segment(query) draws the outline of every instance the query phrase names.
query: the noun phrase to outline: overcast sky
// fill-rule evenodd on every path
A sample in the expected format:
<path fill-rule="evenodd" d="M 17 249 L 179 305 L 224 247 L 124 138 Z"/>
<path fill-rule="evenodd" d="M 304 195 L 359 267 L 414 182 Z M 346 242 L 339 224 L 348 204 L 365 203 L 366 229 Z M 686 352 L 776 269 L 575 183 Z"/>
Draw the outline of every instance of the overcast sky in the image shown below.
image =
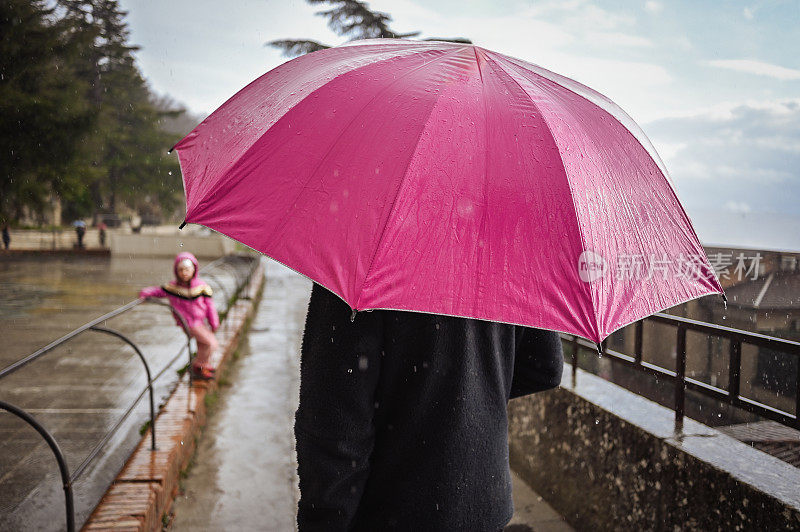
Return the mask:
<path fill-rule="evenodd" d="M 800 1 L 606 1 L 374 0 L 368 5 L 393 16 L 392 28 L 399 32 L 422 31 L 422 37 L 467 37 L 480 46 L 521 58 L 573 78 L 609 96 L 638 121 L 663 157 L 702 242 L 800 250 L 800 13 Z M 143 48 L 136 54 L 142 71 L 155 91 L 172 96 L 196 113 L 209 113 L 249 82 L 288 59 L 263 43 L 279 38 L 309 38 L 333 45 L 342 42 L 314 12 L 321 9 L 300 1 L 246 0 L 122 0 L 131 30 L 131 41 Z"/>

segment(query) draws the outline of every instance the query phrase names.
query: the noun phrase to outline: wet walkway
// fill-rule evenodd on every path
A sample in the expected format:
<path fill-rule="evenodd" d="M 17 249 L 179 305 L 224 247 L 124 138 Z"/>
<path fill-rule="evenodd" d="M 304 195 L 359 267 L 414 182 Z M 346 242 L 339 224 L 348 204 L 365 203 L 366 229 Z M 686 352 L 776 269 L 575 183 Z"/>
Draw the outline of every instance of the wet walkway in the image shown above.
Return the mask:
<path fill-rule="evenodd" d="M 233 364 L 220 391 L 220 397 L 205 429 L 187 478 L 182 481 L 184 494 L 178 497 L 173 506 L 174 518 L 172 529 L 178 531 L 215 530 L 294 531 L 298 494 L 293 432 L 293 418 L 299 395 L 299 353 L 311 283 L 299 275 L 272 261 L 268 261 L 264 294 L 247 338 L 241 344 L 239 360 Z M 567 531 L 571 530 L 547 504 L 515 476 L 514 487 L 516 514 L 507 528 L 508 532 L 543 531 Z"/>
<path fill-rule="evenodd" d="M 219 400 L 204 431 L 187 478 L 183 481 L 184 495 L 177 498 L 173 506 L 175 517 L 173 529 L 178 531 L 213 530 L 293 530 L 298 496 L 293 431 L 293 417 L 299 394 L 299 351 L 311 285 L 306 279 L 275 262 L 268 260 L 264 293 L 247 337 L 241 344 L 240 355 L 225 379 L 230 385 L 221 387 Z"/>

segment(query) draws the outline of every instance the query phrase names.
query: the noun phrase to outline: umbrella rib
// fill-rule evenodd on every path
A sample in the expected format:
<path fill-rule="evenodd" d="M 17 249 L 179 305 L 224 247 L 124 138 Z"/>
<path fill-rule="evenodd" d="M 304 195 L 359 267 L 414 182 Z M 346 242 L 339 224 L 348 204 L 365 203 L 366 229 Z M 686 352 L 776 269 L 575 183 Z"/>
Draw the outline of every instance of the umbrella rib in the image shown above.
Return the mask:
<path fill-rule="evenodd" d="M 478 54 L 478 47 L 473 47 L 476 63 L 481 82 L 481 93 L 483 106 L 484 118 L 483 122 L 484 128 L 484 139 L 485 143 L 484 150 L 484 168 L 483 191 L 484 209 L 478 236 L 478 243 L 481 243 L 481 238 L 485 233 L 485 229 L 488 216 L 488 181 L 489 163 L 488 159 L 489 147 L 488 116 L 486 93 L 486 88 L 483 77 Z M 482 290 L 484 276 L 482 267 L 477 268 L 478 279 L 476 285 L 477 296 L 474 301 L 479 301 Z M 491 253 L 488 253 L 489 261 L 491 260 Z"/>
<path fill-rule="evenodd" d="M 678 196 L 673 183 L 660 156 L 653 146 L 655 157 L 650 152 L 625 124 L 612 113 L 585 96 L 551 78 L 540 73 L 530 70 L 535 75 L 554 83 L 582 99 L 597 107 L 620 125 L 645 151 L 652 159 L 663 175 L 668 184 L 674 199 L 683 215 L 683 219 L 693 234 L 695 240 L 700 241 L 692 222 Z M 623 115 L 639 128 L 643 136 L 652 147 L 652 142 L 637 123 L 620 107 L 604 95 L 574 80 L 566 78 L 596 94 L 605 101 L 616 106 Z M 504 55 L 498 54 L 502 59 L 518 69 L 523 69 L 516 61 L 521 61 L 546 72 L 554 77 L 565 77 L 534 64 Z M 702 254 L 707 258 L 705 250 L 701 249 Z"/>
<path fill-rule="evenodd" d="M 357 290 L 358 298 L 355 306 L 352 310 L 358 310 L 363 287 L 371 272 L 374 264 L 375 259 L 382 244 L 385 234 L 389 219 L 391 216 L 398 198 L 400 190 L 407 175 L 408 167 L 413 159 L 413 153 L 405 170 L 400 178 L 396 187 L 393 199 L 388 211 L 375 247 L 368 267 L 360 288 Z M 469 47 L 465 46 L 452 51 L 445 53 L 421 65 L 406 73 L 404 77 L 425 67 L 432 63 L 453 55 Z M 417 137 L 417 141 L 414 143 L 415 151 L 422 133 L 424 132 L 430 118 L 429 114 Z M 386 90 L 398 81 L 397 79 L 381 91 L 382 92 Z M 431 106 L 431 114 L 435 104 Z M 440 95 L 435 98 L 438 101 Z"/>
<path fill-rule="evenodd" d="M 289 215 L 294 209 L 303 193 L 307 188 L 309 184 L 331 152 L 341 139 L 345 132 L 349 127 L 370 103 L 400 80 L 438 60 L 452 55 L 459 50 L 452 52 L 444 53 L 405 73 L 401 76 L 395 79 L 385 87 L 378 92 L 352 117 L 348 123 L 340 132 L 334 141 L 331 143 L 326 152 L 317 164 L 313 172 L 311 173 L 293 202 L 291 206 L 287 211 L 280 226 L 276 229 L 270 237 L 269 244 L 270 246 L 285 228 L 289 220 Z"/>
<path fill-rule="evenodd" d="M 645 146 L 641 142 L 630 130 L 625 124 L 610 112 L 590 99 L 553 79 L 534 71 L 525 70 L 522 66 L 517 63 L 515 59 L 506 56 L 502 54 L 497 54 L 500 60 L 510 65 L 521 75 L 526 78 L 525 73 L 530 73 L 536 76 L 544 79 L 559 86 L 596 107 L 602 112 L 606 114 L 609 118 L 619 124 L 622 129 L 636 141 L 652 159 L 652 156 Z M 687 225 L 694 237 L 694 240 L 698 240 L 697 235 L 692 223 L 679 199 L 675 190 L 670 181 L 669 175 L 663 174 L 663 175 L 669 186 L 668 187 L 680 211 L 683 215 L 683 220 Z M 513 76 L 509 76 L 514 83 L 518 85 L 529 98 L 533 106 L 538 108 L 534 102 L 520 84 Z M 578 224 L 583 244 L 585 250 L 585 240 L 583 240 L 583 232 L 580 224 Z M 597 331 L 598 335 L 603 335 L 603 331 L 600 330 L 600 324 L 598 320 L 597 325 Z M 536 65 L 532 65 L 534 66 L 556 76 L 563 77 L 559 75 L 551 72 Z M 706 259 L 708 261 L 705 251 L 701 245 L 700 252 Z M 608 98 L 598 92 L 597 95 L 613 104 Z M 629 119 L 633 122 L 633 121 L 620 107 L 620 111 Z M 593 302 L 593 312 L 598 319 L 600 318 L 596 313 Z M 649 141 L 646 135 L 642 130 L 642 135 Z M 657 167 L 661 168 L 657 161 L 654 160 Z M 550 131 L 549 126 L 546 121 L 544 121 L 546 126 Z M 687 300 L 690 300 L 701 296 L 695 296 Z M 609 336 L 613 331 L 605 335 L 605 337 Z M 573 206 L 575 206 L 574 197 L 573 198 Z M 589 286 L 591 291 L 591 282 Z M 561 156 L 559 150 L 559 157 Z M 568 182 L 569 184 L 569 179 L 567 176 Z M 613 329 L 618 330 L 619 328 Z"/>
<path fill-rule="evenodd" d="M 570 180 L 561 154 L 550 126 L 545 119 L 539 108 L 528 93 L 514 77 L 507 73 L 505 74 L 514 82 L 528 99 L 530 103 L 539 113 L 542 117 L 542 122 L 547 130 L 552 140 L 558 154 L 570 192 L 570 198 L 572 203 L 578 230 L 581 241 L 582 251 L 587 249 L 586 242 L 574 197 Z M 597 319 L 597 314 L 592 287 L 592 283 L 586 283 L 589 294 L 589 300 L 592 314 L 595 319 L 595 325 L 597 334 L 601 334 L 600 325 Z M 505 69 L 490 57 L 488 59 L 498 66 L 501 71 Z"/>
<path fill-rule="evenodd" d="M 340 76 L 361 70 L 383 62 L 399 58 L 405 58 L 420 53 L 431 52 L 433 48 L 419 49 L 408 51 L 402 50 L 387 52 L 393 54 L 389 57 L 383 57 L 354 67 L 350 70 L 336 75 L 313 90 L 294 105 L 298 105 L 307 99 L 313 92 L 321 90 L 329 85 Z M 226 168 L 216 174 L 216 180 L 211 188 L 233 187 L 242 179 L 233 172 L 237 167 L 240 161 L 245 158 L 258 144 L 258 138 Z M 202 194 L 197 192 L 200 197 L 195 201 L 196 209 L 210 201 L 213 195 L 207 188 Z M 232 101 L 247 88 L 261 80 L 264 76 L 262 75 L 226 101 L 220 109 Z M 263 131 L 262 136 L 273 127 L 291 111 L 289 107 L 270 126 Z M 218 110 L 205 119 L 186 138 L 192 135 L 197 129 L 208 121 Z M 341 51 L 338 46 L 318 53 L 331 53 Z M 179 147 L 179 160 L 181 151 Z M 379 56 L 385 55 L 382 52 Z M 276 69 L 284 66 L 280 65 Z"/>
<path fill-rule="evenodd" d="M 549 70 L 533 63 L 497 53 L 500 58 L 518 68 L 522 68 L 524 72 L 529 72 L 556 84 L 580 98 L 600 108 L 623 127 L 637 142 L 643 146 L 672 186 L 671 179 L 668 174 L 666 167 L 646 133 L 633 119 L 627 112 L 605 95 L 575 80 Z M 653 154 L 621 119 L 601 105 L 585 95 L 561 83 L 558 78 L 563 78 L 572 82 L 589 93 L 593 94 L 604 103 L 615 108 L 625 119 L 638 129 L 642 136 L 653 149 Z M 518 62 L 523 63 L 533 68 L 525 70 Z"/>

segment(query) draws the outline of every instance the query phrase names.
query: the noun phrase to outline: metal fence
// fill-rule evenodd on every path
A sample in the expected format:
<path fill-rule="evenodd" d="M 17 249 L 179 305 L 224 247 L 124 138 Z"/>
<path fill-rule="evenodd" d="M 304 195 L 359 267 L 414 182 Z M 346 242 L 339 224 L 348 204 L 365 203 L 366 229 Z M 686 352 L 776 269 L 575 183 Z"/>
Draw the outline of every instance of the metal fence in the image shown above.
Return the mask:
<path fill-rule="evenodd" d="M 685 395 L 687 389 L 796 429 L 800 429 L 800 368 L 794 376 L 796 384 L 794 413 L 771 406 L 741 394 L 742 364 L 742 345 L 751 345 L 800 358 L 800 342 L 783 339 L 663 313 L 657 313 L 633 324 L 634 330 L 633 356 L 608 348 L 606 340 L 600 347 L 601 356 L 609 357 L 613 361 L 666 380 L 674 384 L 674 401 L 672 406 L 675 412 L 675 434 L 682 434 L 686 400 Z M 716 338 L 729 340 L 728 382 L 725 389 L 687 376 L 686 371 L 687 354 L 686 341 L 687 331 L 692 331 Z M 676 365 L 674 369 L 666 368 L 643 360 L 644 326 L 645 321 L 671 326 L 675 329 Z M 596 352 L 596 344 L 573 335 L 561 333 L 561 337 L 571 345 L 572 385 L 576 386 L 579 346 Z"/>

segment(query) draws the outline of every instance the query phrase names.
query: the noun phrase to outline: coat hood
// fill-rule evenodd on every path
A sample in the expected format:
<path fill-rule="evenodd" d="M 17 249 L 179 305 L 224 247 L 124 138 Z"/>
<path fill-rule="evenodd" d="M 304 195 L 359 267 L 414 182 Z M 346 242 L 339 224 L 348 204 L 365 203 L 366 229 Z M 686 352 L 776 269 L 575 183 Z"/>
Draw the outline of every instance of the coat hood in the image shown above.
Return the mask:
<path fill-rule="evenodd" d="M 187 252 L 182 252 L 176 255 L 173 267 L 173 271 L 175 275 L 176 281 L 178 278 L 177 271 L 177 267 L 180 262 L 186 259 L 188 259 L 193 263 L 194 267 L 194 273 L 190 283 L 198 278 L 199 266 L 198 261 L 195 256 L 191 253 Z"/>

